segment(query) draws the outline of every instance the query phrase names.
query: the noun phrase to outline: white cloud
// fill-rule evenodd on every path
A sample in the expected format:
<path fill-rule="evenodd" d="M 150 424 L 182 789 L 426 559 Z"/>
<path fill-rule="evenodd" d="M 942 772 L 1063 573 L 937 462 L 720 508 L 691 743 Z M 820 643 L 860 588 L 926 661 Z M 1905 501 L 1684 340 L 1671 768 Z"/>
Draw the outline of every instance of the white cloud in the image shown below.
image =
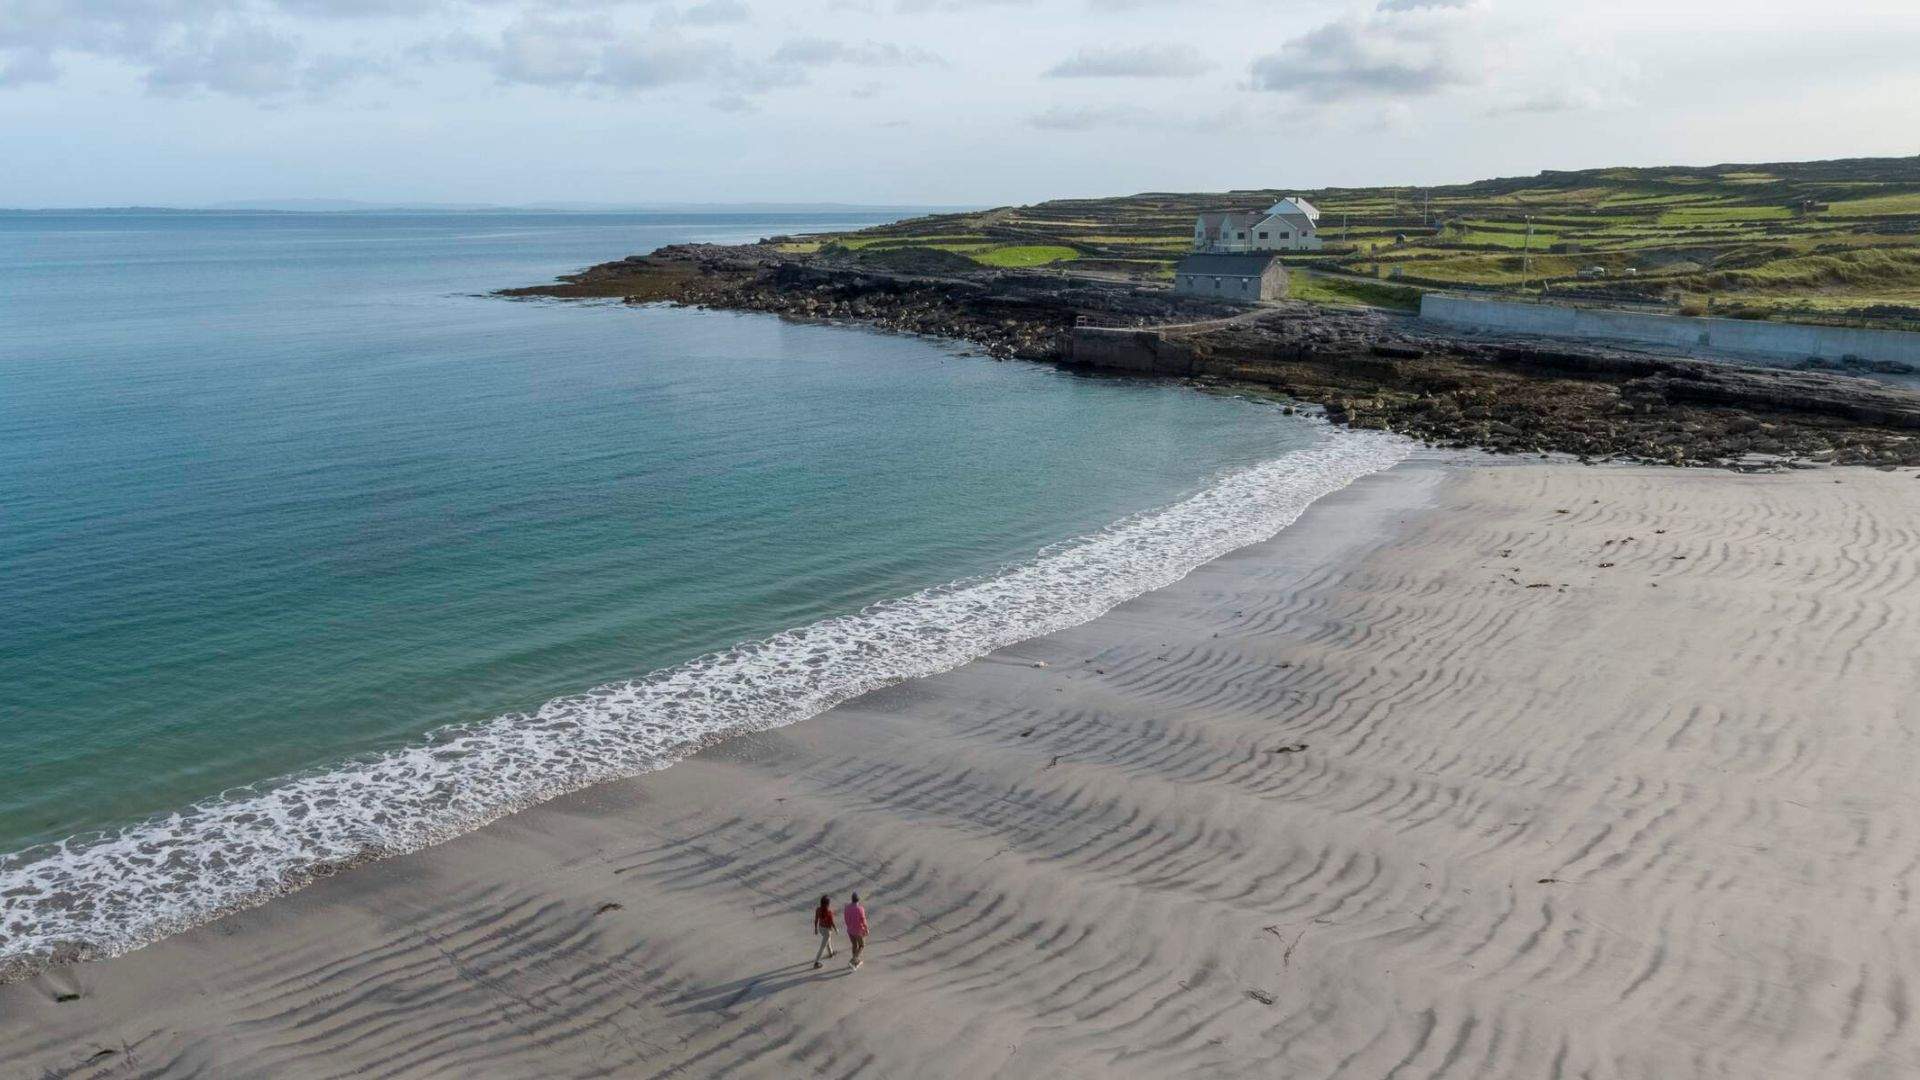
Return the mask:
<path fill-rule="evenodd" d="M 961 13 L 993 8 L 1026 7 L 1032 6 L 1033 0 L 897 0 L 896 10 L 905 13 Z"/>
<path fill-rule="evenodd" d="M 1166 10 L 1180 8 L 1190 10 L 1198 8 L 1217 7 L 1218 3 L 1210 4 L 1203 0 L 1087 0 L 1086 6 L 1094 11 L 1127 13 L 1139 11 Z"/>
<path fill-rule="evenodd" d="M 1250 109 L 1238 102 L 1225 108 L 1193 112 L 1174 110 L 1156 110 L 1133 105 L 1056 106 L 1027 118 L 1026 125 L 1040 130 L 1056 132 L 1087 132 L 1105 129 L 1151 130 L 1167 133 L 1204 133 L 1231 130 L 1244 130 L 1265 120 L 1280 119 L 1282 114 L 1268 108 Z"/>
<path fill-rule="evenodd" d="M 558 20 L 525 15 L 504 29 L 490 57 L 493 71 L 502 82 L 551 87 L 635 90 L 707 80 L 727 73 L 735 67 L 730 48 L 709 41 L 687 40 L 667 30 L 623 31 L 606 21 L 595 19 Z"/>
<path fill-rule="evenodd" d="M 638 89 L 703 81 L 722 74 L 732 66 L 732 55 L 728 47 L 708 42 L 688 42 L 655 36 L 650 38 L 628 37 L 611 42 L 601 54 L 599 66 L 591 80 L 599 85 L 627 89 Z"/>
<path fill-rule="evenodd" d="M 24 166 L 0 172 L 0 202 L 162 197 L 161 185 L 314 188 L 386 198 L 371 186 L 401 182 L 386 163 L 405 156 L 404 182 L 453 200 L 514 201 L 570 184 L 583 202 L 617 193 L 587 189 L 641 173 L 679 197 L 789 197 L 808 184 L 815 199 L 970 201 L 1120 190 L 1454 179 L 1579 165 L 1913 152 L 1909 103 L 1920 94 L 1912 0 L 1850 0 L 1810 21 L 1800 0 L 1631 0 L 1581 5 L 1521 0 L 468 0 L 0 0 L 0 104 Z M 214 136 L 252 119 L 274 134 L 274 155 L 247 155 Z M 879 135 L 886 139 L 877 157 L 844 151 Z"/>
<path fill-rule="evenodd" d="M 171 97 L 203 92 L 250 98 L 273 98 L 294 93 L 321 93 L 375 77 L 399 77 L 402 56 L 416 65 L 451 60 L 490 62 L 504 81 L 557 86 L 583 82 L 643 87 L 685 79 L 701 63 L 719 61 L 724 50 L 668 40 L 649 45 L 614 25 L 585 19 L 560 20 L 537 14 L 542 7 L 559 7 L 580 14 L 632 7 L 621 0 L 578 0 L 540 7 L 515 0 L 14 0 L 0 3 L 0 86 L 57 79 L 62 54 L 110 61 L 133 69 L 153 93 Z M 655 14 L 700 26 L 739 20 L 748 14 L 741 0 L 703 0 L 682 13 L 642 0 Z M 341 26 L 368 22 L 396 30 L 391 42 L 361 37 L 335 49 L 310 39 L 338 36 Z M 474 26 L 520 7 L 523 15 L 496 35 L 442 28 Z M 417 32 L 409 43 L 406 28 Z"/>
<path fill-rule="evenodd" d="M 923 49 L 878 42 L 851 42 L 819 37 L 805 37 L 790 40 L 782 44 L 769 58 L 776 64 L 815 67 L 837 64 L 850 64 L 868 67 L 893 67 L 941 64 L 940 56 Z"/>
<path fill-rule="evenodd" d="M 706 0 L 689 7 L 679 16 L 680 20 L 690 25 L 701 25 L 706 26 L 745 22 L 751 20 L 751 12 L 747 5 L 737 0 Z"/>
<path fill-rule="evenodd" d="M 1133 127 L 1142 126 L 1149 122 L 1149 115 L 1142 109 L 1126 106 L 1085 106 L 1071 107 L 1055 106 L 1027 119 L 1028 125 L 1042 130 L 1061 132 L 1081 132 L 1118 126 Z"/>
<path fill-rule="evenodd" d="M 1085 48 L 1044 72 L 1047 77 L 1068 78 L 1101 77 L 1144 78 L 1169 78 L 1190 77 L 1204 73 L 1215 66 L 1194 46 L 1187 44 L 1164 44 L 1114 48 Z"/>
<path fill-rule="evenodd" d="M 36 83 L 52 83 L 60 77 L 60 71 L 49 52 L 28 49 L 17 51 L 0 61 L 0 89 L 23 86 Z"/>
<path fill-rule="evenodd" d="M 1331 22 L 1284 43 L 1278 52 L 1257 58 L 1250 67 L 1254 89 L 1294 93 L 1314 101 L 1331 102 L 1357 98 L 1398 98 L 1421 97 L 1482 82 L 1489 65 L 1477 17 L 1485 10 L 1476 6 L 1432 5 L 1389 7 L 1384 4 L 1378 13 Z"/>

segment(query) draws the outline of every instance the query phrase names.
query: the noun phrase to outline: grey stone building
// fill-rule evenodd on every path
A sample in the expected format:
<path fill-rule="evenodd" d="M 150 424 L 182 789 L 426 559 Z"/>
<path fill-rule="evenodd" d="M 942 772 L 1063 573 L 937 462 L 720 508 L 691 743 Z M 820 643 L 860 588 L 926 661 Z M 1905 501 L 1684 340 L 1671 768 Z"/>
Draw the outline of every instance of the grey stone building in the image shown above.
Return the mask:
<path fill-rule="evenodd" d="M 1240 254 L 1200 253 L 1183 257 L 1175 268 L 1175 293 L 1219 299 L 1249 301 L 1285 298 L 1288 291 L 1287 270 L 1274 254 L 1265 252 Z"/>

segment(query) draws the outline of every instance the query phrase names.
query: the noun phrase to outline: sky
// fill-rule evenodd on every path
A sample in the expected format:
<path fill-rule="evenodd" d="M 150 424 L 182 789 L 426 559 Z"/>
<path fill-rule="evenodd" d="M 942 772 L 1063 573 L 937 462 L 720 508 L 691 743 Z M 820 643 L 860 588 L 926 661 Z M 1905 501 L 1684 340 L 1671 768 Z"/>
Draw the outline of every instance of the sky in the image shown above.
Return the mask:
<path fill-rule="evenodd" d="M 993 205 L 1147 191 L 1426 184 L 1610 165 L 1701 164 L 1920 154 L 1920 0 L 1209 0 L 0 0 L 0 206 L 194 205 L 271 197 L 467 203 L 832 202 L 901 205 Z"/>

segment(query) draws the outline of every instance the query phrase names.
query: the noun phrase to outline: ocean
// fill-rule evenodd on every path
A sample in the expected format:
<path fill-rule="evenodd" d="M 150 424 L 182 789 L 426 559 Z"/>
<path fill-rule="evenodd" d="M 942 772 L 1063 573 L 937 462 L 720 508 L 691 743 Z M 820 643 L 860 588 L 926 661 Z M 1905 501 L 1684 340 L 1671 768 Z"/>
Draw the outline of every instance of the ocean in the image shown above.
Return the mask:
<path fill-rule="evenodd" d="M 869 689 L 950 667 L 998 646 L 1084 620 L 1287 524 L 1313 499 L 1399 459 L 1398 441 L 1167 383 L 1081 376 L 1040 364 L 994 361 L 953 343 L 734 313 L 490 298 L 483 294 L 676 241 L 727 241 L 879 222 L 851 215 L 276 214 L 0 212 L 0 965 L 57 951 L 107 956 L 296 885 L 321 866 L 422 847 L 586 783 L 658 769 L 722 736 L 794 722 Z"/>

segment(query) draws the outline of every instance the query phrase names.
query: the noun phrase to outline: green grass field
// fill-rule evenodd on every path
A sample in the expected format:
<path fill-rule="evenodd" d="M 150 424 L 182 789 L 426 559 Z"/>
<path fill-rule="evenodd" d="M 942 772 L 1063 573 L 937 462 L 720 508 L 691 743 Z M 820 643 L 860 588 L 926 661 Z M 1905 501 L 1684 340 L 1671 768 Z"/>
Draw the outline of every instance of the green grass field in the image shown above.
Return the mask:
<path fill-rule="evenodd" d="M 1409 310 L 1418 310 L 1420 290 L 1381 283 L 1366 282 L 1313 274 L 1310 270 L 1292 273 L 1289 283 L 1290 298 L 1320 303 L 1354 305 Z"/>
<path fill-rule="evenodd" d="M 1006 268 L 1026 268 L 1073 260 L 1079 255 L 1075 248 L 1057 245 L 1018 245 L 1013 246 L 990 248 L 974 254 L 975 260 L 985 265 Z"/>
<path fill-rule="evenodd" d="M 1894 214 L 1920 214 L 1920 192 L 1901 193 L 1846 199 L 1832 203 L 1830 213 L 1839 217 L 1855 217 Z"/>
<path fill-rule="evenodd" d="M 1288 194 L 1302 194 L 1321 208 L 1322 253 L 1288 253 L 1289 267 L 1313 266 L 1384 279 L 1381 292 L 1354 290 L 1351 282 L 1297 275 L 1297 294 L 1310 299 L 1403 306 L 1410 291 L 1388 285 L 1396 271 L 1406 283 L 1500 290 L 1578 290 L 1584 297 L 1698 306 L 1707 300 L 1754 310 L 1911 308 L 1920 292 L 1920 157 L 1687 168 L 1617 169 L 1559 172 L 1441 187 L 1247 191 L 1079 199 L 920 218 L 832 238 L 793 238 L 799 244 L 829 239 L 849 249 L 933 247 L 994 267 L 1071 269 L 1075 264 L 1162 281 L 1188 247 L 1194 216 L 1200 212 L 1258 209 Z M 1528 218 L 1534 224 L 1530 266 L 1522 268 Z"/>

